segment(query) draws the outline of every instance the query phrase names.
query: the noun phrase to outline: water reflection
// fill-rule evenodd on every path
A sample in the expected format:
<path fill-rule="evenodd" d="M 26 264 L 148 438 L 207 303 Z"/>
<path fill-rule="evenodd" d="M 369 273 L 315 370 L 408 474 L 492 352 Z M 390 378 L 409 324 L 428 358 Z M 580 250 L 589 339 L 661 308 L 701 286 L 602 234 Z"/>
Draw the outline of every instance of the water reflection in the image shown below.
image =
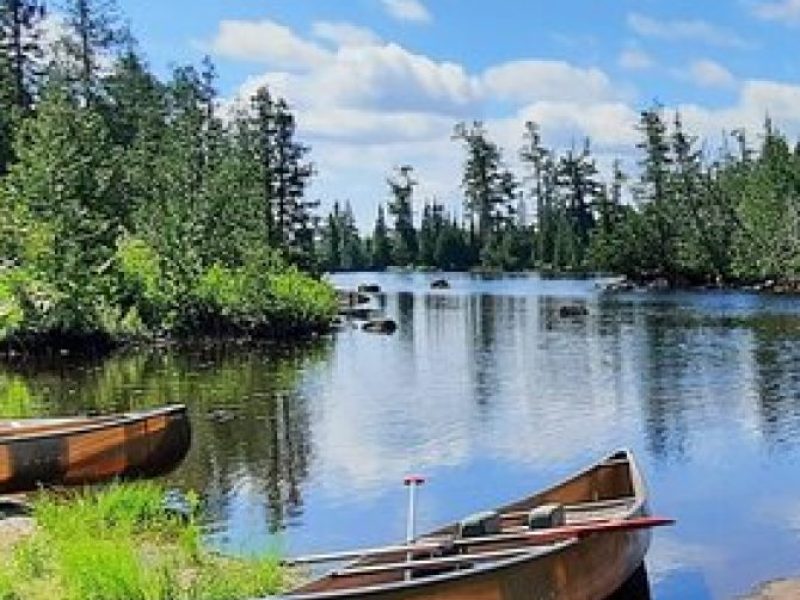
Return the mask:
<path fill-rule="evenodd" d="M 103 362 L 22 363 L 9 370 L 0 371 L 0 405 L 6 415 L 27 416 L 35 405 L 37 414 L 61 415 L 123 411 L 187 401 L 193 426 L 193 446 L 184 464 L 171 478 L 175 483 L 202 491 L 222 540 L 229 539 L 226 525 L 245 497 L 262 521 L 254 525 L 265 533 L 278 531 L 298 517 L 303 504 L 301 487 L 308 474 L 312 446 L 308 401 L 300 384 L 304 372 L 325 359 L 331 349 L 323 343 L 309 348 L 279 348 L 245 349 L 224 345 L 180 350 L 159 350 L 121 354 Z"/>
<path fill-rule="evenodd" d="M 622 445 L 635 449 L 649 478 L 654 509 L 680 521 L 675 531 L 657 533 L 649 561 L 652 596 L 660 600 L 709 600 L 746 592 L 756 581 L 800 572 L 800 538 L 795 527 L 800 486 L 796 473 L 800 455 L 800 309 L 792 302 L 740 294 L 656 294 L 600 295 L 592 281 L 541 280 L 521 277 L 486 280 L 452 275 L 450 290 L 431 292 L 428 275 L 370 275 L 386 291 L 372 301 L 398 322 L 398 332 L 389 338 L 347 328 L 331 341 L 300 349 L 220 347 L 128 353 L 104 362 L 46 364 L 0 369 L 0 411 L 24 414 L 119 410 L 182 401 L 189 403 L 197 440 L 185 464 L 171 481 L 201 490 L 212 509 L 214 541 L 226 549 L 249 550 L 279 543 L 293 553 L 393 542 L 403 537 L 406 508 L 401 479 L 408 471 L 421 471 L 431 477 L 421 494 L 420 528 L 428 528 L 533 492 Z M 563 317 L 562 306 L 583 306 L 589 313 Z M 364 276 L 343 276 L 340 284 L 354 287 Z M 650 597 L 641 591 L 624 600 Z"/>

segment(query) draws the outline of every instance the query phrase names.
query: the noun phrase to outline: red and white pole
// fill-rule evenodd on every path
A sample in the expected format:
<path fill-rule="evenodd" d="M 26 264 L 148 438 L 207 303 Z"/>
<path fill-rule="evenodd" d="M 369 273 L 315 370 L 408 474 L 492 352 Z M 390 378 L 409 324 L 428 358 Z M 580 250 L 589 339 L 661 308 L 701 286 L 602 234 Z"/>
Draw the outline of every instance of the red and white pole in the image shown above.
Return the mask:
<path fill-rule="evenodd" d="M 408 545 L 412 544 L 416 536 L 416 491 L 417 487 L 425 483 L 424 477 L 417 475 L 407 475 L 404 479 L 404 484 L 409 490 L 406 541 Z M 405 570 L 405 579 L 410 581 L 411 575 L 411 570 Z M 407 552 L 407 562 L 411 562 L 413 558 L 413 553 Z"/>

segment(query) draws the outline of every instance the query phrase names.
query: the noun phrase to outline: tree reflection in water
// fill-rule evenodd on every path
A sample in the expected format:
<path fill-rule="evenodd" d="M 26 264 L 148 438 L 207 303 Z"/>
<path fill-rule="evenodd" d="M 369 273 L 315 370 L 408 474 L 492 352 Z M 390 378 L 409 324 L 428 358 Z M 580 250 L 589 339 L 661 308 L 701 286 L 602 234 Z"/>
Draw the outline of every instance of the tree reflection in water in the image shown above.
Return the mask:
<path fill-rule="evenodd" d="M 325 341 L 309 347 L 242 347 L 220 344 L 174 350 L 157 350 L 118 354 L 104 361 L 59 360 L 55 362 L 28 362 L 0 369 L 0 409 L 7 416 L 98 414 L 138 409 L 176 403 L 188 403 L 193 429 L 193 445 L 185 462 L 170 479 L 181 486 L 198 490 L 207 502 L 211 519 L 222 527 L 233 509 L 236 495 L 243 491 L 261 498 L 267 530 L 273 533 L 298 515 L 302 507 L 301 485 L 308 473 L 311 451 L 309 408 L 300 382 L 303 371 L 327 357 L 329 346 Z"/>

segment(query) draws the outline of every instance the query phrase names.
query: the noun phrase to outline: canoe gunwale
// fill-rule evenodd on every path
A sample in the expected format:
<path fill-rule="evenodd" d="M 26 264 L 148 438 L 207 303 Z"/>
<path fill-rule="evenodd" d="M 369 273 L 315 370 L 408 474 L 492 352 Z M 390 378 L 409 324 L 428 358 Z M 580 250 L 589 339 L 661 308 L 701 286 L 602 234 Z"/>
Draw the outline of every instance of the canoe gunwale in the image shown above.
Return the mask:
<path fill-rule="evenodd" d="M 577 544 L 582 543 L 585 538 L 573 538 L 544 547 L 532 547 L 531 552 L 485 564 L 478 563 L 466 570 L 455 570 L 439 574 L 427 576 L 416 579 L 325 591 L 288 593 L 284 596 L 288 600 L 322 600 L 371 596 L 433 585 L 459 579 L 478 578 L 490 572 L 507 570 L 526 562 L 536 560 L 562 552 Z M 647 512 L 648 494 L 641 472 L 632 452 L 627 449 L 622 449 L 578 472 L 563 479 L 524 500 L 526 500 L 563 486 L 586 475 L 596 468 L 601 467 L 609 461 L 619 459 L 620 455 L 624 455 L 624 459 L 628 463 L 635 500 L 618 518 L 622 521 Z M 420 537 L 436 535 L 452 525 L 446 525 Z M 335 577 L 339 569 L 333 569 L 319 578 Z M 360 556 L 357 560 L 348 562 L 348 566 L 355 565 L 365 558 Z M 500 513 L 507 507 L 500 507 Z"/>
<path fill-rule="evenodd" d="M 185 405 L 177 404 L 141 412 L 121 413 L 116 415 L 98 416 L 97 421 L 84 424 L 76 424 L 70 428 L 70 421 L 81 422 L 92 419 L 92 417 L 76 417 L 72 419 L 52 420 L 55 428 L 63 424 L 63 428 L 25 433 L 22 428 L 18 434 L 6 435 L 0 434 L 0 445 L 46 438 L 56 438 L 86 434 L 132 424 L 153 418 L 174 415 L 186 415 L 187 410 Z"/>

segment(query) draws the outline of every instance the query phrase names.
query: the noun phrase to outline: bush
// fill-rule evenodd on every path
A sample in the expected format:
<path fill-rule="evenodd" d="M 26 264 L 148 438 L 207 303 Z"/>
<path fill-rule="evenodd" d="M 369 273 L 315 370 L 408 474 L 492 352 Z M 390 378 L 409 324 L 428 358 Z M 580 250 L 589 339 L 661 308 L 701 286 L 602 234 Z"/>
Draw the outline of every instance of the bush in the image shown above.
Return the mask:
<path fill-rule="evenodd" d="M 201 278 L 194 292 L 194 308 L 185 312 L 192 319 L 185 324 L 186 329 L 259 335 L 274 336 L 305 332 L 326 327 L 335 314 L 337 305 L 335 293 L 332 287 L 284 264 L 274 256 L 252 256 L 244 266 L 235 269 L 214 264 Z"/>
<path fill-rule="evenodd" d="M 65 280 L 51 284 L 46 276 L 29 269 L 7 268 L 0 270 L 0 345 L 16 339 L 33 339 L 61 344 L 67 339 L 93 338 L 110 341 L 174 332 L 183 335 L 241 335 L 263 337 L 283 337 L 325 329 L 335 314 L 337 305 L 334 288 L 285 263 L 276 253 L 254 251 L 243 266 L 233 267 L 216 264 L 206 269 L 187 293 L 177 293 L 160 265 L 160 257 L 146 242 L 128 236 L 119 242 L 113 261 L 114 270 L 81 285 Z"/>

